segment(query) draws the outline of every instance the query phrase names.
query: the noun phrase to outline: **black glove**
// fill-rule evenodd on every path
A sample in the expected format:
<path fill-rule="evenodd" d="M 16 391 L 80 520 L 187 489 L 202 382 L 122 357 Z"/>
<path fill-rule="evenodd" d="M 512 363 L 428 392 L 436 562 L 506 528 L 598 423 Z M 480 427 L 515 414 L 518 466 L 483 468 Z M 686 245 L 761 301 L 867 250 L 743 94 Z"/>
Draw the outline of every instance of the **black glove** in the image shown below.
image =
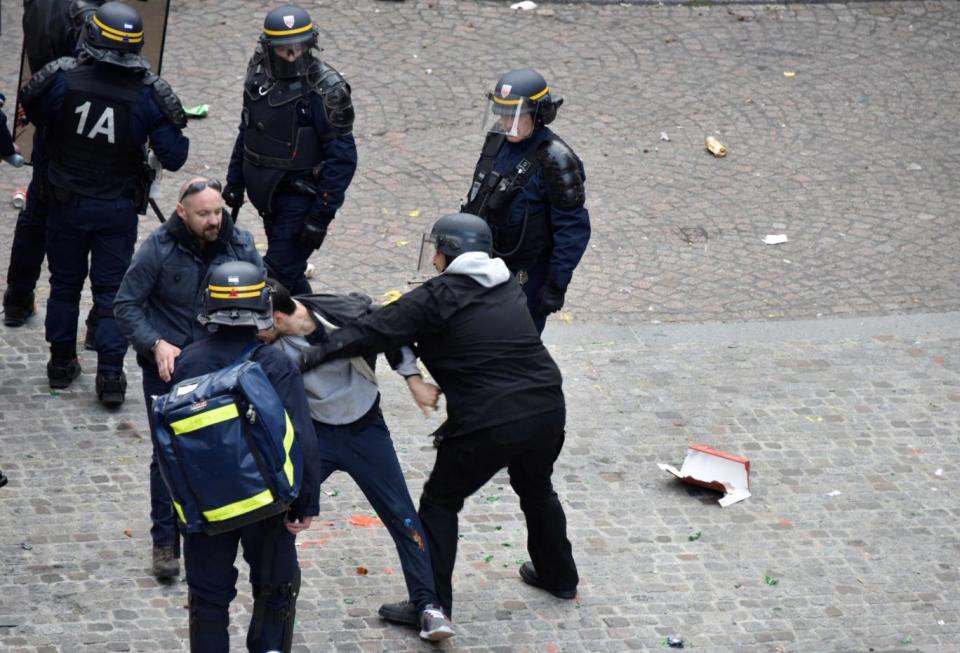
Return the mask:
<path fill-rule="evenodd" d="M 304 247 L 311 250 L 315 250 L 320 248 L 324 240 L 327 233 L 327 227 L 332 220 L 332 216 L 316 214 L 311 214 L 306 219 L 300 234 L 300 244 Z"/>
<path fill-rule="evenodd" d="M 242 183 L 233 182 L 226 185 L 221 194 L 225 204 L 235 211 L 239 209 L 244 202 L 245 185 Z"/>
<path fill-rule="evenodd" d="M 548 315 L 558 311 L 563 307 L 566 289 L 558 287 L 552 280 L 548 280 L 540 292 L 539 305 L 539 311 L 544 315 Z"/>
<path fill-rule="evenodd" d="M 327 355 L 326 346 L 322 344 L 318 344 L 307 348 L 300 352 L 299 361 L 299 368 L 301 372 L 306 372 L 320 365 L 326 361 Z"/>

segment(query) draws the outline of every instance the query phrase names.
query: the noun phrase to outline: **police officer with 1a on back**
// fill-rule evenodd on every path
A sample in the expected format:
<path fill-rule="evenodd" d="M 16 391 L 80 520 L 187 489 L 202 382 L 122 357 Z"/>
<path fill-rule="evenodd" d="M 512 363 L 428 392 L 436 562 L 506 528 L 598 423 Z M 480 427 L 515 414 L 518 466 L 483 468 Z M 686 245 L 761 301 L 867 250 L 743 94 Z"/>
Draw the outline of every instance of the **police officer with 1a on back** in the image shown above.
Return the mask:
<path fill-rule="evenodd" d="M 269 246 L 264 259 L 272 275 L 295 295 L 312 292 L 304 274 L 309 256 L 322 245 L 329 225 L 342 203 L 357 166 L 357 153 L 352 131 L 354 115 L 349 86 L 338 72 L 319 59 L 316 29 L 308 13 L 297 5 L 284 5 L 267 13 L 257 49 L 249 64 L 245 81 L 242 117 L 227 176 L 224 200 L 236 212 L 244 200 L 244 191 L 263 218 Z"/>
<path fill-rule="evenodd" d="M 484 218 L 491 227 L 494 237 L 494 253 L 502 258 L 523 287 L 535 325 L 542 333 L 547 315 L 562 309 L 568 286 L 590 238 L 590 219 L 585 205 L 583 164 L 570 147 L 547 127 L 555 118 L 564 99 L 554 97 L 543 77 L 533 69 L 518 69 L 504 74 L 488 97 L 489 108 L 485 115 L 484 128 L 488 132 L 467 199 L 460 210 Z"/>
<path fill-rule="evenodd" d="M 148 142 L 165 169 L 178 170 L 187 158 L 189 143 L 182 133 L 186 120 L 179 100 L 164 80 L 149 72 L 149 63 L 139 55 L 143 45 L 143 22 L 135 8 L 120 2 L 108 2 L 95 11 L 89 22 L 87 36 L 77 57 L 64 57 L 48 64 L 32 77 L 21 93 L 28 119 L 46 130 L 45 154 L 48 158 L 49 216 L 47 226 L 47 257 L 52 278 L 45 325 L 51 356 L 46 369 L 51 388 L 67 388 L 81 372 L 75 346 L 81 289 L 89 271 L 98 324 L 96 336 L 98 359 L 96 390 L 101 403 L 116 408 L 125 400 L 126 382 L 122 362 L 128 346 L 114 319 L 113 306 L 116 293 L 132 255 L 137 234 L 138 212 L 145 212 L 147 189 L 145 146 Z"/>

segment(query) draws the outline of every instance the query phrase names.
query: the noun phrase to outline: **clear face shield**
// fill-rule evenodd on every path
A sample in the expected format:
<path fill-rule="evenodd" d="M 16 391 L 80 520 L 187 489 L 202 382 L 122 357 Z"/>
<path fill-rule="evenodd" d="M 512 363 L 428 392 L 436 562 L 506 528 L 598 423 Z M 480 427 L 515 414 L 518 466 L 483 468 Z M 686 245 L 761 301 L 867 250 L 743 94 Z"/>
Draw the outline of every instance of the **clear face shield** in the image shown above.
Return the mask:
<path fill-rule="evenodd" d="M 494 94 L 489 94 L 487 106 L 482 126 L 483 133 L 490 132 L 523 138 L 532 133 L 534 108 L 527 98 L 509 97 L 505 98 Z"/>
<path fill-rule="evenodd" d="M 277 45 L 265 45 L 269 73 L 275 79 L 288 79 L 306 76 L 309 69 L 316 56 L 315 45 L 312 41 Z"/>
<path fill-rule="evenodd" d="M 436 253 L 436 240 L 431 233 L 424 233 L 422 237 L 418 259 L 417 272 L 423 276 L 434 276 L 437 272 L 433 264 Z"/>

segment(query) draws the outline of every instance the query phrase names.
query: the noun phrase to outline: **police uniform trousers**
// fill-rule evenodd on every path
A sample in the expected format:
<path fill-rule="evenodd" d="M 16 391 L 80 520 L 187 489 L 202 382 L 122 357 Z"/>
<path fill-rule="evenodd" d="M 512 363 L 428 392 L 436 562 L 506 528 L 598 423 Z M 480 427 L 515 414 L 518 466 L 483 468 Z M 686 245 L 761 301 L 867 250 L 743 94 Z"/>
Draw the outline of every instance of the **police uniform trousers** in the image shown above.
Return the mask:
<path fill-rule="evenodd" d="M 172 502 L 168 489 L 161 476 L 155 448 L 152 448 L 152 455 L 149 468 L 150 496 L 151 537 L 154 546 L 173 546 L 176 536 L 176 528 Z M 152 436 L 155 426 L 152 408 L 152 396 L 166 395 L 173 385 L 163 381 L 155 364 L 138 356 L 138 361 L 142 370 L 144 400 L 146 405 L 148 421 Z M 151 443 L 155 440 L 151 436 Z"/>
<path fill-rule="evenodd" d="M 458 514 L 467 498 L 476 492 L 503 468 L 507 468 L 511 486 L 519 497 L 528 532 L 527 547 L 538 576 L 551 584 L 551 589 L 564 590 L 576 588 L 579 578 L 567 535 L 565 514 L 551 481 L 554 463 L 559 455 L 564 441 L 565 409 L 561 408 L 554 411 L 487 428 L 465 435 L 445 439 L 440 442 L 434 467 L 421 495 L 419 513 L 427 534 L 432 557 L 435 582 L 441 605 L 448 616 L 452 613 L 452 579 L 458 543 Z"/>
<path fill-rule="evenodd" d="M 273 198 L 271 215 L 263 222 L 269 246 L 263 260 L 268 268 L 292 295 L 309 294 L 313 292 L 305 276 L 308 258 L 314 252 L 300 244 L 300 236 L 306 217 L 313 207 L 314 200 L 309 196 L 276 192 Z"/>
<path fill-rule="evenodd" d="M 37 174 L 36 169 L 29 185 L 26 204 L 19 213 L 15 226 L 10 255 L 10 260 L 7 277 L 7 288 L 4 299 L 4 304 L 26 305 L 31 299 L 41 272 L 46 246 L 46 223 L 48 215 L 48 206 L 40 190 L 40 185 L 36 178 Z"/>
<path fill-rule="evenodd" d="M 527 299 L 527 305 L 538 333 L 542 333 L 548 316 L 540 311 L 540 294 L 547 280 L 549 271 L 549 259 L 537 261 L 526 269 L 526 281 L 521 285 Z"/>
<path fill-rule="evenodd" d="M 260 629 L 254 629 L 252 621 L 247 638 L 247 649 L 254 653 L 282 650 L 286 612 L 290 602 L 290 585 L 299 572 L 294 536 L 282 524 L 278 524 L 279 517 L 273 517 L 218 535 L 199 533 L 185 533 L 183 547 L 189 595 L 191 634 L 191 650 L 195 653 L 229 653 L 229 605 L 237 594 L 236 585 L 238 573 L 235 563 L 239 544 L 250 571 L 250 580 L 256 596 L 261 590 L 260 585 L 267 574 L 275 590 L 270 593 Z M 273 539 L 273 552 L 269 563 L 263 560 L 263 549 L 269 537 Z"/>
<path fill-rule="evenodd" d="M 114 319 L 113 306 L 118 288 L 131 260 L 137 235 L 138 216 L 131 200 L 126 198 L 110 200 L 74 196 L 64 202 L 54 201 L 50 204 L 47 224 L 46 245 L 51 287 L 45 324 L 47 341 L 53 345 L 67 345 L 76 341 L 80 295 L 89 271 L 95 310 L 99 321 L 96 331 L 96 343 L 98 355 L 98 369 L 106 371 L 121 371 L 128 344 Z"/>
<path fill-rule="evenodd" d="M 438 604 L 438 598 L 435 590 L 429 550 L 423 527 L 408 490 L 389 431 L 384 421 L 377 401 L 368 413 L 355 422 L 344 425 L 329 425 L 314 420 L 321 461 L 320 483 L 324 482 L 334 471 L 344 471 L 353 479 L 385 525 L 396 546 L 411 602 L 421 611 L 429 603 Z"/>

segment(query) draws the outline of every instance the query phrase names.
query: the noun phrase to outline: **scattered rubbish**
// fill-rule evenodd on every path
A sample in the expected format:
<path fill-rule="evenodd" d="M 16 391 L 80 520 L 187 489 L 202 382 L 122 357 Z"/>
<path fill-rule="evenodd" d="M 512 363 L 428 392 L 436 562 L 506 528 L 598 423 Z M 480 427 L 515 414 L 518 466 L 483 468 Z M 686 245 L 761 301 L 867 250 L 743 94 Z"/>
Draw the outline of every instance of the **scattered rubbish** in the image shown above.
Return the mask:
<path fill-rule="evenodd" d="M 768 235 L 764 238 L 764 243 L 768 245 L 773 245 L 782 244 L 788 242 L 788 237 L 784 234 L 774 234 Z"/>
<path fill-rule="evenodd" d="M 316 272 L 316 266 L 308 261 L 305 273 L 306 278 L 311 279 L 315 278 Z"/>
<path fill-rule="evenodd" d="M 713 449 L 704 445 L 693 444 L 688 447 L 687 454 L 680 471 L 669 465 L 661 463 L 657 465 L 661 470 L 669 472 L 684 482 L 724 492 L 724 497 L 719 500 L 720 507 L 727 507 L 751 496 L 749 484 L 750 461 L 745 458 Z"/>
<path fill-rule="evenodd" d="M 506 542 L 505 542 L 501 544 L 501 545 L 506 548 L 511 548 L 512 546 L 510 543 Z"/>
<path fill-rule="evenodd" d="M 382 295 L 385 299 L 382 303 L 382 305 L 386 305 L 391 303 L 402 297 L 403 293 L 397 290 L 389 290 Z"/>
<path fill-rule="evenodd" d="M 132 529 L 128 529 L 130 528 L 123 530 L 124 535 L 128 538 L 132 538 Z"/>
<path fill-rule="evenodd" d="M 307 548 L 313 548 L 322 546 L 326 544 L 329 540 L 329 538 L 321 538 L 323 539 L 309 540 L 297 541 L 295 545 L 298 547 Z"/>
<path fill-rule="evenodd" d="M 27 193 L 27 188 L 23 187 L 19 187 L 14 190 L 11 196 L 11 202 L 14 208 L 20 209 L 24 207 L 26 201 Z"/>
<path fill-rule="evenodd" d="M 408 212 L 408 216 L 412 218 L 416 218 L 420 216 L 421 212 L 421 210 L 419 209 L 415 209 Z"/>
<path fill-rule="evenodd" d="M 842 493 L 841 492 L 837 490 L 834 490 L 830 492 L 825 496 L 833 497 L 838 496 Z"/>
<path fill-rule="evenodd" d="M 794 525 L 792 521 L 786 518 L 780 518 L 778 519 L 778 523 L 783 526 L 787 527 L 791 527 Z"/>
<path fill-rule="evenodd" d="M 793 71 L 783 71 L 783 76 L 787 78 L 794 78 L 797 74 Z"/>
<path fill-rule="evenodd" d="M 696 531 L 696 532 L 689 535 L 688 536 L 688 541 L 692 541 L 690 542 L 696 541 L 700 539 L 702 535 L 702 531 Z"/>
<path fill-rule="evenodd" d="M 356 573 L 359 575 L 364 576 L 368 575 L 369 572 L 368 569 L 362 566 L 358 566 L 356 569 Z"/>
<path fill-rule="evenodd" d="M 23 550 L 29 551 L 33 549 L 33 546 L 28 543 L 24 542 L 20 545 Z"/>
<path fill-rule="evenodd" d="M 488 563 L 492 561 L 494 557 L 495 556 L 491 554 L 487 554 L 483 559 L 484 562 Z"/>
<path fill-rule="evenodd" d="M 712 136 L 706 138 L 705 143 L 705 148 L 713 154 L 717 158 L 724 158 L 727 154 L 727 149 L 719 140 Z"/>
<path fill-rule="evenodd" d="M 571 314 L 566 312 L 561 311 L 556 314 L 556 318 L 563 322 L 568 323 L 572 322 L 573 318 Z"/>
<path fill-rule="evenodd" d="M 355 603 L 354 599 L 350 598 L 346 598 L 342 600 L 346 604 L 351 605 Z"/>
<path fill-rule="evenodd" d="M 406 240 L 401 240 L 396 243 L 398 247 L 403 247 L 409 244 L 410 241 Z"/>
<path fill-rule="evenodd" d="M 362 527 L 366 527 L 383 526 L 383 522 L 378 517 L 366 516 L 354 516 L 350 518 L 350 523 L 355 526 Z"/>
<path fill-rule="evenodd" d="M 49 391 L 49 395 L 52 397 L 60 397 L 61 395 L 62 394 L 58 391 L 53 390 Z"/>
<path fill-rule="evenodd" d="M 670 141 L 670 137 L 668 135 L 664 130 L 660 134 L 660 140 L 663 141 L 668 142 Z"/>
<path fill-rule="evenodd" d="M 734 586 L 735 589 L 740 589 L 742 586 L 742 584 L 740 583 L 735 583 Z"/>
<path fill-rule="evenodd" d="M 904 645 L 908 645 L 912 643 L 913 643 L 912 637 L 908 635 L 904 637 L 900 640 L 900 644 Z"/>
<path fill-rule="evenodd" d="M 205 104 L 202 104 L 191 107 L 184 106 L 183 110 L 187 117 L 190 118 L 198 119 L 207 117 L 209 112 L 209 105 Z"/>
<path fill-rule="evenodd" d="M 773 587 L 778 585 L 779 583 L 779 579 L 774 578 L 768 575 L 765 575 L 764 580 L 767 585 Z"/>
<path fill-rule="evenodd" d="M 329 491 L 325 491 L 325 495 L 332 497 L 336 497 L 339 495 L 339 491 L 337 489 L 333 489 Z"/>
<path fill-rule="evenodd" d="M 521 10 L 531 10 L 536 8 L 538 5 L 530 0 L 525 0 L 513 4 L 509 7 L 514 10 L 520 9 Z"/>
<path fill-rule="evenodd" d="M 667 647 L 677 649 L 684 649 L 684 641 L 678 637 L 671 636 L 666 638 L 665 638 L 664 642 Z"/>
<path fill-rule="evenodd" d="M 933 473 L 937 476 L 942 476 L 943 474 L 943 469 L 941 468 L 939 468 Z"/>
<path fill-rule="evenodd" d="M 490 495 L 485 497 L 485 502 L 488 503 L 492 503 L 496 502 L 500 500 L 499 496 Z"/>

